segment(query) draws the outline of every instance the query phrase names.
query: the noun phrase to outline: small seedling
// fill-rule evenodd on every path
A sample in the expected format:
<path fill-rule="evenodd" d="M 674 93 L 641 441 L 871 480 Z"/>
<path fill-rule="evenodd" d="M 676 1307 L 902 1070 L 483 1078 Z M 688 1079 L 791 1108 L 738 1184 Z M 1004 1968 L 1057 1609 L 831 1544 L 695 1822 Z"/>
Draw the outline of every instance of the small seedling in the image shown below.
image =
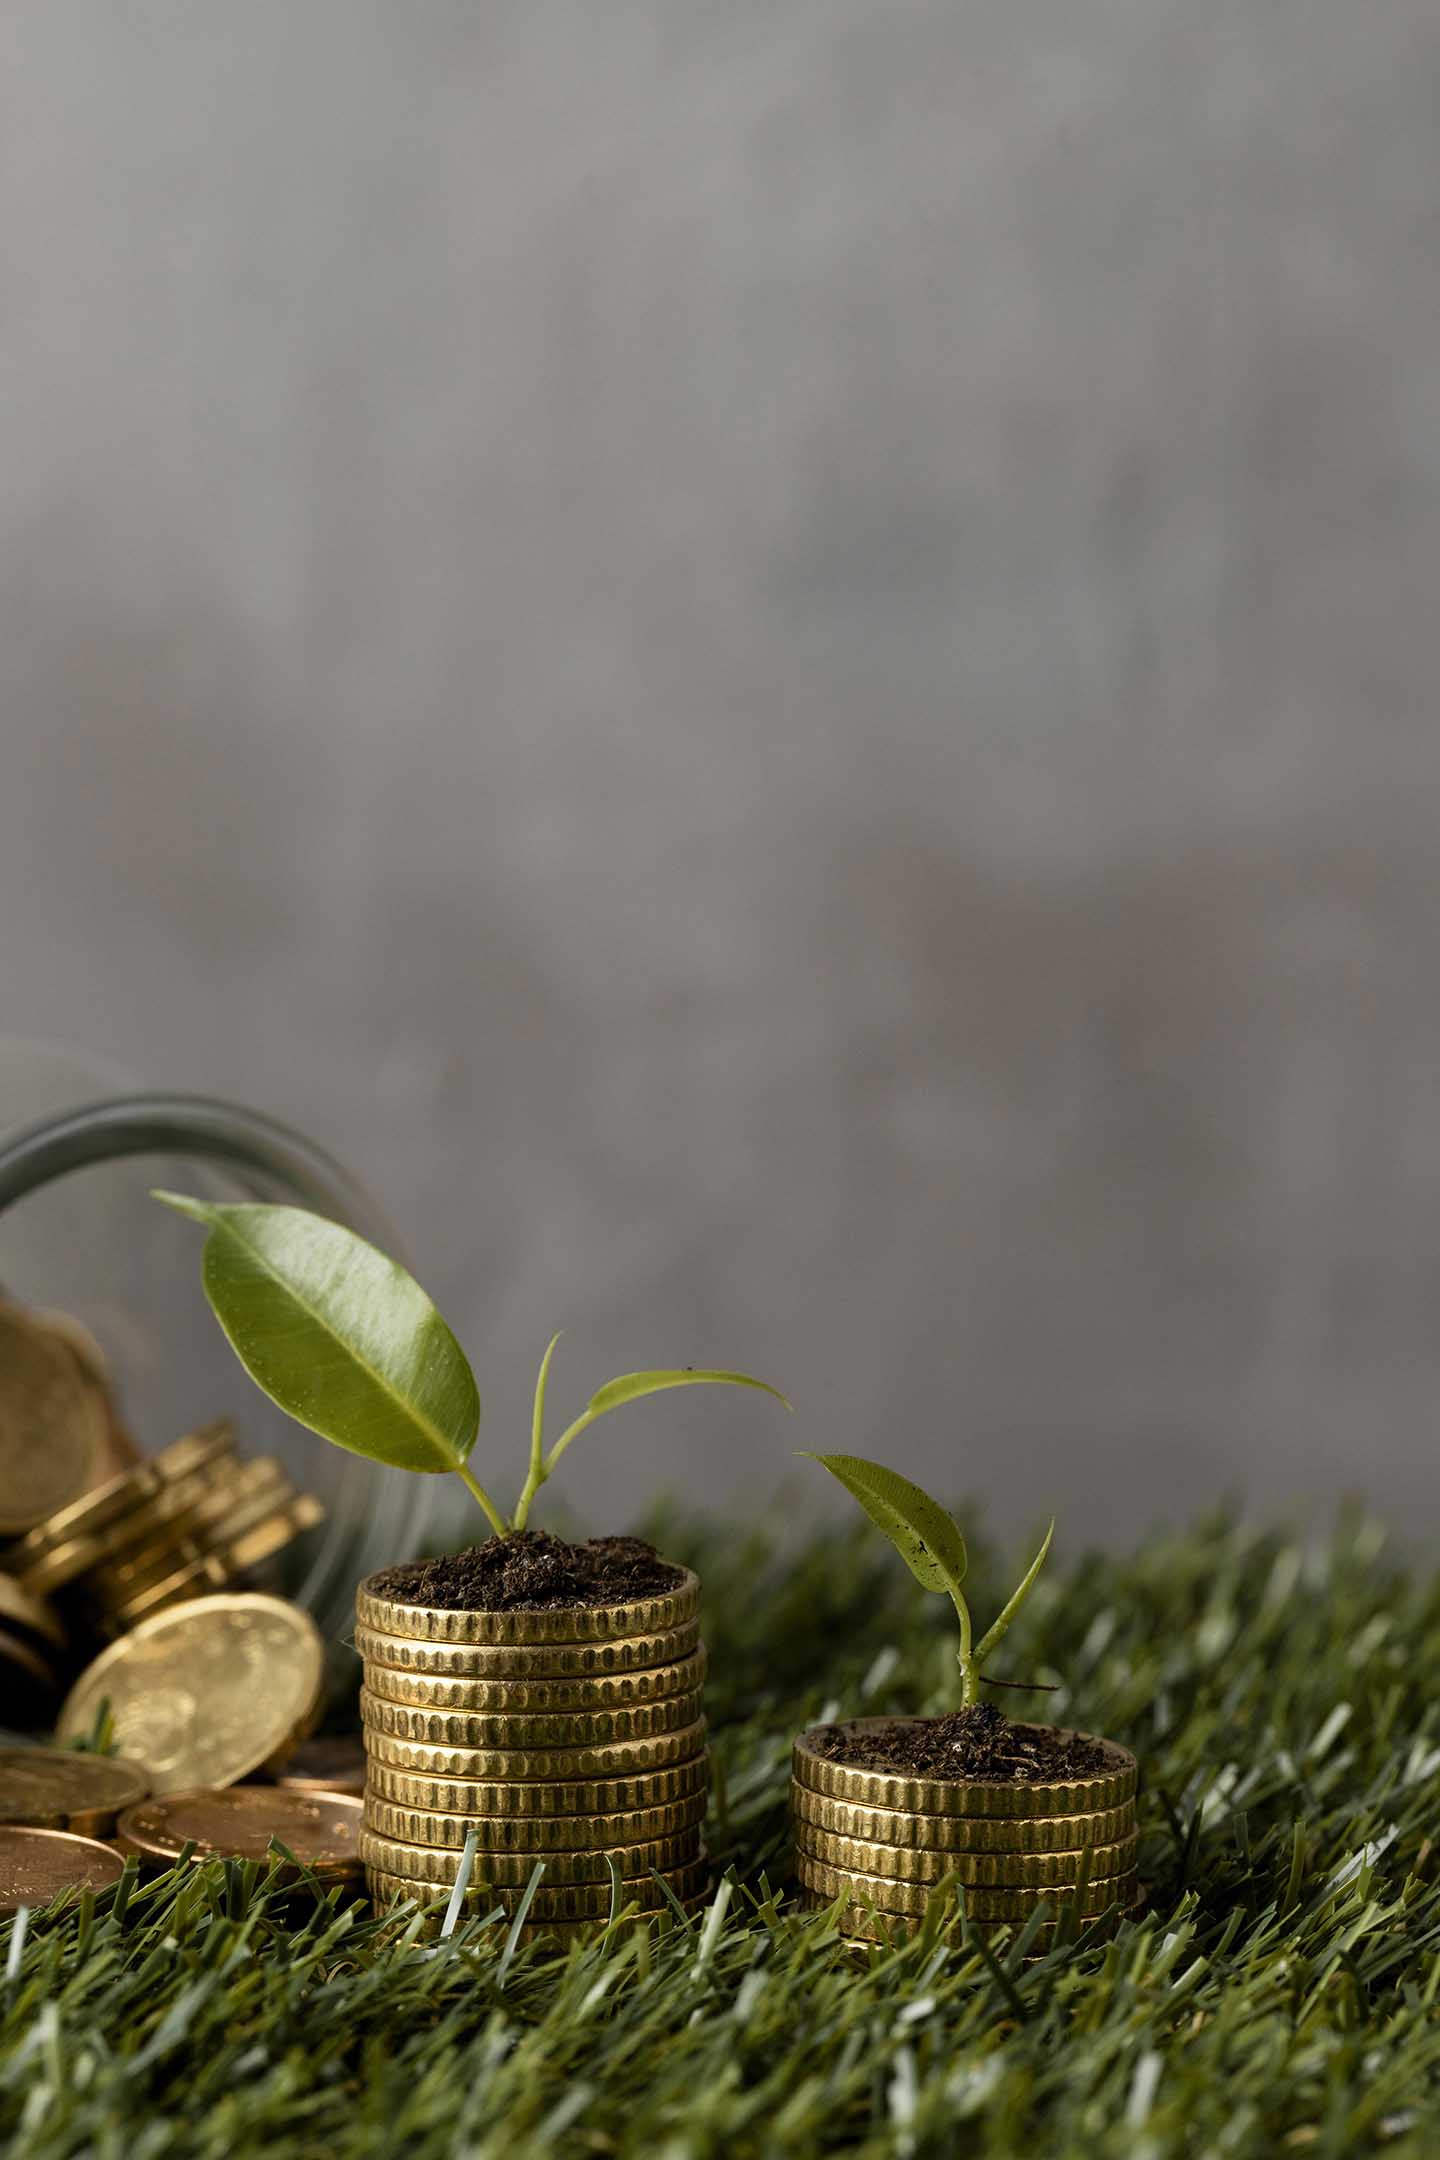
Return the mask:
<path fill-rule="evenodd" d="M 528 1471 L 513 1513 L 507 1519 L 468 1466 L 480 1424 L 480 1394 L 470 1364 L 437 1308 L 408 1272 L 355 1234 L 321 1216 L 288 1205 L 214 1204 L 159 1191 L 153 1197 L 208 1227 L 202 1279 L 208 1300 L 240 1361 L 264 1392 L 298 1422 L 351 1452 L 391 1465 L 427 1473 L 455 1472 L 468 1487 L 498 1537 L 526 1529 L 536 1495 L 573 1442 L 604 1414 L 652 1393 L 692 1385 L 723 1384 L 761 1389 L 785 1403 L 778 1390 L 741 1372 L 688 1368 L 627 1373 L 604 1385 L 546 1451 L 544 1439 L 545 1394 L 558 1334 L 546 1348 L 536 1384 Z"/>
<path fill-rule="evenodd" d="M 978 1644 L 974 1642 L 972 1617 L 962 1587 L 969 1566 L 965 1537 L 947 1511 L 915 1484 L 887 1467 L 860 1457 L 801 1451 L 831 1472 L 847 1489 L 895 1547 L 916 1579 L 927 1589 L 950 1596 L 961 1629 L 958 1657 L 962 1683 L 962 1704 L 968 1706 L 980 1701 L 981 1664 L 1000 1643 L 1025 1601 L 1048 1554 L 1055 1527 L 1053 1520 L 1029 1569 L 1000 1614 Z"/>

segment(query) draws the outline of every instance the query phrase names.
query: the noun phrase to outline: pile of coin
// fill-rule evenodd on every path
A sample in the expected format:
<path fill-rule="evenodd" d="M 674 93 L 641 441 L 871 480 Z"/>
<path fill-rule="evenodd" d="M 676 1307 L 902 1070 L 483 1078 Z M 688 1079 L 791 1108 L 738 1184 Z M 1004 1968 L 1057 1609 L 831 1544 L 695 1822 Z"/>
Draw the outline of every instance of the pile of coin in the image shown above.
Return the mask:
<path fill-rule="evenodd" d="M 1106 1742 L 1106 1767 L 1092 1776 L 1027 1784 L 929 1779 L 848 1767 L 819 1752 L 812 1732 L 794 1743 L 791 1790 L 796 1872 L 805 1906 L 820 1909 L 845 1898 L 840 1931 L 856 1942 L 894 1939 L 917 1930 L 935 1887 L 947 1881 L 958 1886 L 965 1913 L 974 1923 L 1021 1924 L 1045 1901 L 1052 1913 L 1035 1940 L 1041 1950 L 1065 1921 L 1065 1908 L 1080 1925 L 1130 1909 L 1136 1901 L 1136 1760 L 1125 1750 Z M 886 1720 L 860 1720 L 858 1731 Z"/>
<path fill-rule="evenodd" d="M 377 1904 L 444 1899 L 455 1882 L 469 1831 L 476 1831 L 477 1849 L 465 1899 L 470 1911 L 514 1913 L 529 1889 L 528 1920 L 534 1930 L 563 1935 L 602 1923 L 612 1910 L 612 1861 L 622 1902 L 650 1911 L 699 1898 L 706 1878 L 701 1830 L 709 1793 L 697 1579 L 689 1572 L 674 1591 L 627 1605 L 556 1610 L 460 1611 L 404 1604 L 359 1586 L 355 1643 L 363 1662 L 362 1716 L 367 1758 L 365 1821 L 360 1843 L 370 1894 Z"/>
<path fill-rule="evenodd" d="M 5 1681 L 10 1723 L 35 1724 L 53 1712 L 66 1673 L 98 1647 L 180 1601 L 233 1587 L 324 1517 L 319 1501 L 299 1491 L 276 1458 L 239 1458 L 233 1428 L 223 1420 L 188 1435 L 143 1461 L 119 1418 L 100 1349 L 76 1321 L 0 1300 L 0 1680 Z"/>

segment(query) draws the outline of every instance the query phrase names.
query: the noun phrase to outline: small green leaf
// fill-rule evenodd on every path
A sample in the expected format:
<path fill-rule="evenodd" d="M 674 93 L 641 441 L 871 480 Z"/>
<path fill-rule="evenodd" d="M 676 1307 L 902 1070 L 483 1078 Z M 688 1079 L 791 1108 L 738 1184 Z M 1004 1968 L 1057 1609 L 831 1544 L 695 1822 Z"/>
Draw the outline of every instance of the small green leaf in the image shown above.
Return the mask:
<path fill-rule="evenodd" d="M 285 1206 L 209 1204 L 159 1191 L 153 1197 L 209 1228 L 202 1266 L 205 1292 L 221 1326 L 250 1376 L 289 1416 L 345 1449 L 381 1462 L 421 1472 L 463 1471 L 478 1431 L 481 1405 L 473 1373 L 455 1338 L 431 1300 L 407 1272 L 350 1231 L 305 1210 Z"/>
<path fill-rule="evenodd" d="M 767 1383 L 738 1372 L 692 1368 L 638 1372 L 620 1376 L 605 1385 L 591 1398 L 588 1408 L 593 1415 L 598 1416 L 644 1396 L 672 1388 L 704 1384 L 727 1384 L 759 1389 L 772 1395 L 788 1409 L 792 1407 L 782 1394 Z"/>
<path fill-rule="evenodd" d="M 861 1457 L 800 1451 L 821 1464 L 841 1482 L 893 1544 L 913 1574 L 928 1590 L 955 1593 L 965 1578 L 968 1562 L 964 1538 L 949 1514 L 917 1485 L 885 1466 Z"/>

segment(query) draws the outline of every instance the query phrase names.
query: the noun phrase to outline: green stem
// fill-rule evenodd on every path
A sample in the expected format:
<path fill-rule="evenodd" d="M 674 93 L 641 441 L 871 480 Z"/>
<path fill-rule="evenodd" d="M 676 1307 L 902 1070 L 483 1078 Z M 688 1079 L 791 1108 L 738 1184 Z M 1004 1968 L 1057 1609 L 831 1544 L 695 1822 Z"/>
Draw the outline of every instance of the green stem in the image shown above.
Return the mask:
<path fill-rule="evenodd" d="M 549 1474 L 543 1451 L 543 1434 L 546 1391 L 550 1366 L 561 1335 L 558 1331 L 550 1342 L 542 1360 L 537 1381 L 532 1418 L 531 1450 L 527 1476 L 518 1501 L 514 1518 L 514 1528 L 518 1531 L 526 1528 L 531 1504 Z"/>
<path fill-rule="evenodd" d="M 960 1625 L 960 1642 L 958 1657 L 962 1686 L 962 1707 L 972 1706 L 980 1701 L 980 1680 L 979 1661 L 973 1650 L 973 1632 L 971 1615 L 966 1601 L 958 1589 L 951 1587 L 950 1594 Z"/>
<path fill-rule="evenodd" d="M 500 1512 L 484 1489 L 470 1471 L 467 1465 L 458 1465 L 458 1473 L 483 1510 L 497 1536 L 504 1537 L 509 1528 Z"/>

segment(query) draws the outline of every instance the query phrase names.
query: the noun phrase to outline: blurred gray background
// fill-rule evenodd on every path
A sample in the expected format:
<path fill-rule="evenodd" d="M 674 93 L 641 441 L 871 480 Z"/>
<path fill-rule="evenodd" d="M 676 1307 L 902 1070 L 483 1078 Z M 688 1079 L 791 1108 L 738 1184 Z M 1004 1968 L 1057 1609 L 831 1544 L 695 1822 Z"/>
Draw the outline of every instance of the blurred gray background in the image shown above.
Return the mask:
<path fill-rule="evenodd" d="M 10 1 L 0 14 L 0 729 L 0 1025 L 89 1045 L 160 1085 L 226 1092 L 299 1123 L 375 1190 L 482 1371 L 489 1452 L 516 1459 L 544 1339 L 565 1324 L 556 1410 L 631 1364 L 734 1362 L 785 1384 L 796 1419 L 755 1397 L 673 1397 L 576 1448 L 569 1492 L 593 1520 L 627 1519 L 659 1480 L 730 1505 L 773 1490 L 798 1445 L 876 1452 L 1017 1527 L 1056 1505 L 1069 1543 L 1183 1517 L 1222 1492 L 1323 1513 L 1348 1488 L 1414 1527 L 1434 1510 L 1440 1362 L 1440 792 L 1440 13 L 1431 0 L 1042 0 L 603 0 Z"/>

